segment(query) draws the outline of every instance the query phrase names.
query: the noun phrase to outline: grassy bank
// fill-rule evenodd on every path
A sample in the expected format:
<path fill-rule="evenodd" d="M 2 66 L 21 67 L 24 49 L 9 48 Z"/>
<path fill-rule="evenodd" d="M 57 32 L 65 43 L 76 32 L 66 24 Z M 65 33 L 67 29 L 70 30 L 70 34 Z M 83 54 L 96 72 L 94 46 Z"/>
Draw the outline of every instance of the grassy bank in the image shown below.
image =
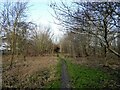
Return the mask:
<path fill-rule="evenodd" d="M 58 63 L 56 67 L 57 68 L 54 68 L 56 72 L 55 73 L 55 79 L 47 84 L 45 87 L 46 88 L 60 88 L 61 84 L 61 80 L 60 82 L 61 76 L 61 61 L 59 57 L 58 59 Z"/>
<path fill-rule="evenodd" d="M 89 68 L 85 66 L 79 65 L 73 63 L 69 60 L 66 60 L 67 65 L 69 74 L 71 79 L 71 87 L 74 88 L 113 88 L 115 87 L 115 83 L 112 78 L 113 77 L 109 75 L 109 74 L 102 71 L 98 69 L 94 68 Z"/>

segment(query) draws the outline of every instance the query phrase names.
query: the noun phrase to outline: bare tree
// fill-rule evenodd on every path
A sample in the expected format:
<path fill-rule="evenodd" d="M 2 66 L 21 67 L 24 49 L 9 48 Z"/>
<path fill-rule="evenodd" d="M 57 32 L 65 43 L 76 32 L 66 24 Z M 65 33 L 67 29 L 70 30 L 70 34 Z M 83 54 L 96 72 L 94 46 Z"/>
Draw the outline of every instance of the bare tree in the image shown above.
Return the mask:
<path fill-rule="evenodd" d="M 15 53 L 16 53 L 17 36 L 18 24 L 24 20 L 25 20 L 26 16 L 27 4 L 29 3 L 25 2 L 21 2 L 20 1 L 16 2 L 4 2 L 3 5 L 3 9 L 0 16 L 1 16 L 2 19 L 1 20 L 2 27 L 7 34 L 8 38 L 7 36 L 9 43 L 10 41 L 11 51 L 11 62 L 10 67 L 12 67 L 12 65 Z"/>
<path fill-rule="evenodd" d="M 115 50 L 111 47 L 112 42 L 111 44 L 110 42 L 116 39 L 116 38 L 120 36 L 118 35 L 113 36 L 113 34 L 115 34 L 119 32 L 120 31 L 116 31 L 117 28 L 120 28 L 120 27 L 117 21 L 118 21 L 120 15 L 118 7 L 119 9 L 120 7 L 120 3 L 118 2 L 93 2 L 82 3 L 78 1 L 79 2 L 74 2 L 70 5 L 72 6 L 67 5 L 63 2 L 61 2 L 61 5 L 56 4 L 58 3 L 53 3 L 50 5 L 53 9 L 55 13 L 55 19 L 56 17 L 59 21 L 60 19 L 60 24 L 64 26 L 66 31 L 67 30 L 70 31 L 76 34 L 80 34 L 82 33 L 86 34 L 86 33 L 99 39 L 99 41 L 104 47 L 105 56 L 106 58 L 107 49 L 111 52 L 120 57 L 120 54 Z"/>

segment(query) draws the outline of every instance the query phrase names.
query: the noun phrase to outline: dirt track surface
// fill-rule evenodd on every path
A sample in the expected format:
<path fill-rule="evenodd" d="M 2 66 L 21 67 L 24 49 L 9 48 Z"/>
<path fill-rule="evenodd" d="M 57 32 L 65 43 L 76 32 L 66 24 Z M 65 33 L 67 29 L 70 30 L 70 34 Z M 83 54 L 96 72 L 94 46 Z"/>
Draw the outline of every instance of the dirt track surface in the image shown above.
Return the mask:
<path fill-rule="evenodd" d="M 62 60 L 62 69 L 61 74 L 62 72 L 61 77 L 61 86 L 62 90 L 64 88 L 70 88 L 70 81 L 69 83 L 70 80 L 68 74 L 67 68 L 66 64 L 64 60 Z"/>

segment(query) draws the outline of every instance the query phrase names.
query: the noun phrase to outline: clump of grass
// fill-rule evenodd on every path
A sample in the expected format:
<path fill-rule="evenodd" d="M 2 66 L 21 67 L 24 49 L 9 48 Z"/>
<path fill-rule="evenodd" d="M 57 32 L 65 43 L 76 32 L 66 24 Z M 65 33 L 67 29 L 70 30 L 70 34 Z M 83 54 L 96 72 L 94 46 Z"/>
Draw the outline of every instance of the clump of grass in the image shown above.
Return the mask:
<path fill-rule="evenodd" d="M 6 75 L 2 76 L 3 80 L 2 81 L 2 87 L 13 88 L 13 87 L 16 88 L 19 82 L 19 79 L 17 78 L 18 76 L 16 73 L 13 77 L 13 75 Z"/>
<path fill-rule="evenodd" d="M 96 68 L 92 68 L 84 66 L 80 65 L 82 66 L 75 64 L 71 63 L 71 61 L 66 60 L 67 65 L 69 74 L 71 79 L 71 84 L 73 85 L 70 87 L 77 88 L 110 88 L 114 87 L 115 83 L 114 85 L 115 82 L 111 79 L 113 78 L 108 74 Z"/>
<path fill-rule="evenodd" d="M 15 73 L 13 77 L 12 75 L 8 77 L 5 78 L 7 79 L 4 79 L 3 83 L 3 87 L 14 88 L 34 88 L 32 89 L 37 88 L 43 88 L 45 85 L 47 81 L 50 76 L 50 71 L 47 69 L 42 69 L 44 70 L 40 70 L 33 73 L 35 74 L 29 75 L 22 80 L 18 79 L 18 75 L 16 74 L 15 76 Z"/>
<path fill-rule="evenodd" d="M 39 71 L 29 77 L 28 79 L 29 85 L 28 83 L 29 87 L 34 88 L 43 88 L 45 86 L 46 82 L 50 76 L 50 71 L 48 70 L 41 70 L 43 71 Z"/>

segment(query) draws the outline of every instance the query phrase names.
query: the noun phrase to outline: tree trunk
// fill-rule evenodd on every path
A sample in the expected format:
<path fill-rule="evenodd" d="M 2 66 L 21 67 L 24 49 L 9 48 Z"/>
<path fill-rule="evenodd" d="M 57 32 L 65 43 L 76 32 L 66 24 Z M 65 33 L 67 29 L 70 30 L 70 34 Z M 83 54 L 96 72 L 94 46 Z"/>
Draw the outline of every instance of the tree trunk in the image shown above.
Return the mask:
<path fill-rule="evenodd" d="M 108 56 L 106 55 L 107 53 L 107 49 L 105 45 L 104 48 L 104 57 Z"/>
<path fill-rule="evenodd" d="M 12 51 L 11 59 L 10 62 L 11 60 L 10 64 L 10 68 L 12 68 L 14 57 L 14 51 Z"/>

